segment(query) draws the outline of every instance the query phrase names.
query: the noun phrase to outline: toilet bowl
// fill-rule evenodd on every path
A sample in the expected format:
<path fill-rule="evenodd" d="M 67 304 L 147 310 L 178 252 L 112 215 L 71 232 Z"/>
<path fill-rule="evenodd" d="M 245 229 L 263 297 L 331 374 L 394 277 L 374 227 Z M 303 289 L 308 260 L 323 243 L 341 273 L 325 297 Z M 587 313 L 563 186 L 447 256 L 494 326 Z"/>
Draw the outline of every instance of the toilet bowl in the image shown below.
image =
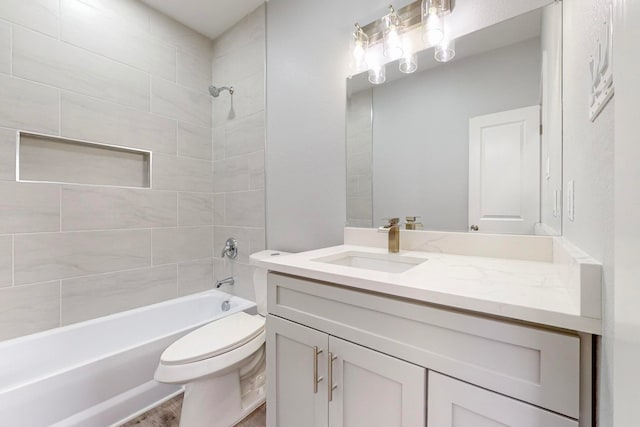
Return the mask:
<path fill-rule="evenodd" d="M 281 254 L 275 251 L 261 251 L 250 256 L 251 262 L 254 266 L 253 278 L 258 314 L 252 315 L 244 312 L 240 312 L 208 324 L 182 337 L 167 348 L 162 355 L 154 377 L 159 382 L 185 385 L 185 389 L 180 422 L 180 427 L 229 427 L 240 421 L 265 401 L 265 348 L 266 284 L 267 270 L 255 266 L 260 260 Z"/>

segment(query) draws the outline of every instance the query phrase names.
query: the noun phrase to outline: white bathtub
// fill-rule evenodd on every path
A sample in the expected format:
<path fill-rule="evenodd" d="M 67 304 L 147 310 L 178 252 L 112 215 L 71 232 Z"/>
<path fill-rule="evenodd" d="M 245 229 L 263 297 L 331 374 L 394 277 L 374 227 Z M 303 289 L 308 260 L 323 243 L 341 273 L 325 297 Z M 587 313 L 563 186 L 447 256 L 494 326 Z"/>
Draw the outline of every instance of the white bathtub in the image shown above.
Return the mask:
<path fill-rule="evenodd" d="M 56 426 L 104 427 L 119 424 L 180 393 L 183 389 L 179 386 L 160 384 L 152 380 L 161 352 L 175 340 L 197 327 L 233 313 L 253 308 L 255 303 L 236 297 L 231 297 L 231 310 L 222 313 L 221 303 L 229 297 L 220 291 L 212 290 L 207 292 L 180 298 L 0 343 L 0 425 L 9 427 Z"/>

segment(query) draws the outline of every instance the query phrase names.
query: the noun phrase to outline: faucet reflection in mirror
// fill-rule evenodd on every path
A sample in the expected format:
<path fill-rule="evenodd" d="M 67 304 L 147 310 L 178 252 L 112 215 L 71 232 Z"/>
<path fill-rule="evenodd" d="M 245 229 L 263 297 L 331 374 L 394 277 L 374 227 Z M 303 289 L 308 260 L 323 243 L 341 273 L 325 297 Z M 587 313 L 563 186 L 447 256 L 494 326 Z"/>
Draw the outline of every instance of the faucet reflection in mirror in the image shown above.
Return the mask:
<path fill-rule="evenodd" d="M 386 80 L 386 64 L 393 61 L 398 60 L 399 71 L 405 74 L 414 73 L 418 69 L 417 58 L 417 52 L 426 48 L 434 47 L 434 59 L 439 62 L 447 62 L 455 57 L 455 41 L 446 31 L 445 18 L 452 10 L 450 0 L 417 0 L 397 11 L 389 4 L 389 13 L 381 18 L 362 27 L 356 22 L 356 29 L 353 33 L 351 74 L 354 75 L 368 70 L 369 82 L 373 84 L 383 84 Z"/>

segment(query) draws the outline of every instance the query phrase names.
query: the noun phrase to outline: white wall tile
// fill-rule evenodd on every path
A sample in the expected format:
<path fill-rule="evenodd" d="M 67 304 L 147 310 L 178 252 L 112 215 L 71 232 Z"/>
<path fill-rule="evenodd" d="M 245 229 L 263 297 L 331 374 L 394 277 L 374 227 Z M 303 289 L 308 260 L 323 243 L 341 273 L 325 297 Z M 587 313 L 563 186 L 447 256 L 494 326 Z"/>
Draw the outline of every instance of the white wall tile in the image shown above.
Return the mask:
<path fill-rule="evenodd" d="M 250 189 L 263 189 L 265 182 L 265 155 L 264 151 L 258 151 L 248 155 L 248 162 L 250 185 Z"/>
<path fill-rule="evenodd" d="M 0 289 L 0 341 L 16 337 L 54 328 L 59 326 L 60 312 L 60 281 L 55 281 L 35 285 L 12 287 Z"/>
<path fill-rule="evenodd" d="M 209 259 L 199 260 L 178 264 L 178 294 L 181 296 L 209 290 L 213 288 L 214 283 L 213 262 L 210 257 Z"/>
<path fill-rule="evenodd" d="M 224 213 L 225 215 L 225 193 L 219 194 L 214 194 L 213 199 L 213 225 L 225 225 Z"/>
<path fill-rule="evenodd" d="M 265 39 L 265 5 L 259 7 L 241 20 L 214 41 L 212 48 L 213 53 L 215 57 L 225 56 L 236 51 L 241 50 L 250 44 L 256 41 Z"/>
<path fill-rule="evenodd" d="M 123 27 L 131 31 L 137 31 L 149 33 L 150 29 L 150 15 L 159 13 L 140 1 L 124 0 L 62 0 L 61 3 L 62 8 L 61 12 L 62 18 L 66 14 L 74 13 L 83 16 L 93 15 L 94 18 L 99 18 L 101 22 L 108 23 L 114 26 Z"/>
<path fill-rule="evenodd" d="M 0 234 L 60 231 L 60 186 L 51 184 L 35 184 L 18 182 L 0 181 Z"/>
<path fill-rule="evenodd" d="M 86 96 L 64 91 L 61 96 L 61 130 L 63 136 L 72 138 L 92 141 L 171 154 L 176 154 L 176 121 L 119 105 L 90 98 Z"/>
<path fill-rule="evenodd" d="M 212 159 L 217 161 L 225 159 L 226 130 L 226 126 L 220 126 L 212 129 Z"/>
<path fill-rule="evenodd" d="M 62 281 L 61 310 L 61 317 L 62 325 L 66 325 L 135 308 L 160 302 L 177 296 L 177 266 L 173 265 L 164 266 L 97 275 Z"/>
<path fill-rule="evenodd" d="M 245 79 L 256 75 L 260 75 L 264 76 L 265 48 L 265 40 L 261 39 L 252 42 L 244 46 L 240 49 L 229 52 L 223 59 L 225 64 L 224 69 L 224 79 L 239 82 Z"/>
<path fill-rule="evenodd" d="M 64 185 L 62 189 L 62 231 L 69 231 L 164 227 L 177 226 L 177 197 L 175 192 L 155 191 L 144 189 L 115 188 L 86 186 L 76 186 Z"/>
<path fill-rule="evenodd" d="M 208 86 L 212 84 L 211 65 L 210 53 L 205 55 L 201 52 L 196 54 L 178 47 L 177 51 L 176 72 L 176 80 L 178 84 L 188 87 L 197 91 L 206 91 Z"/>
<path fill-rule="evenodd" d="M 93 2 L 98 5 L 79 0 L 61 0 L 61 40 L 83 48 L 158 76 L 175 81 L 176 71 L 176 48 L 151 37 L 146 29 L 132 25 L 129 21 L 118 19 L 105 9 L 107 1 Z M 129 1 L 132 6 L 138 2 Z"/>
<path fill-rule="evenodd" d="M 192 226 L 213 225 L 213 199 L 211 194 L 207 193 L 194 193 L 180 192 L 178 195 L 178 210 L 179 226 Z"/>
<path fill-rule="evenodd" d="M 3 127 L 34 131 L 51 134 L 59 134 L 59 94 L 57 89 L 16 78 L 0 74 L 0 120 L 0 126 Z"/>
<path fill-rule="evenodd" d="M 212 181 L 213 173 L 210 161 L 160 154 L 153 156 L 153 189 L 160 190 L 169 190 L 199 192 L 211 192 L 213 183 Z"/>
<path fill-rule="evenodd" d="M 0 180 L 8 180 L 13 181 L 16 177 L 15 164 L 16 166 L 16 140 L 17 136 L 15 130 L 7 129 L 0 129 Z"/>
<path fill-rule="evenodd" d="M 14 240 L 14 284 L 24 284 L 124 270 L 150 266 L 151 244 L 151 230 L 132 230 L 124 231 L 75 232 L 15 235 Z"/>
<path fill-rule="evenodd" d="M 214 193 L 237 191 L 245 191 L 249 190 L 249 160 L 248 156 L 238 156 L 236 157 L 228 158 L 220 161 L 214 162 L 213 166 L 214 180 Z"/>
<path fill-rule="evenodd" d="M 204 36 L 192 30 L 163 14 L 152 14 L 150 23 L 151 27 L 151 34 L 156 37 L 165 42 L 180 48 L 194 52 L 196 54 L 200 54 L 204 51 L 209 51 L 212 42 Z"/>
<path fill-rule="evenodd" d="M 0 2 L 0 18 L 15 23 L 25 26 L 37 31 L 56 37 L 58 36 L 59 0 L 4 0 Z"/>
<path fill-rule="evenodd" d="M 14 26 L 13 31 L 13 75 L 91 96 L 145 110 L 149 110 L 149 75 L 141 71 L 41 34 Z"/>
<path fill-rule="evenodd" d="M 154 265 L 159 265 L 180 262 L 184 262 L 189 260 L 209 258 L 213 256 L 212 248 L 213 238 L 213 227 L 185 227 L 181 228 L 153 229 L 153 261 Z"/>
<path fill-rule="evenodd" d="M 197 158 L 207 160 L 211 160 L 212 156 L 212 133 L 210 127 L 205 127 L 183 122 L 178 122 L 178 155 L 183 156 Z"/>
<path fill-rule="evenodd" d="M 226 194 L 225 201 L 225 220 L 227 225 L 237 226 L 264 227 L 265 219 L 265 203 L 263 190 L 232 193 Z"/>
<path fill-rule="evenodd" d="M 0 73 L 10 74 L 11 70 L 11 28 L 10 24 L 0 21 Z"/>
<path fill-rule="evenodd" d="M 10 286 L 12 285 L 13 277 L 12 268 L 13 270 L 13 240 L 12 236 L 0 236 L 0 287 Z"/>
<path fill-rule="evenodd" d="M 182 121 L 207 127 L 211 126 L 211 98 L 206 87 L 199 91 L 192 90 L 163 79 L 154 77 L 152 80 L 151 101 L 151 112 Z"/>
<path fill-rule="evenodd" d="M 265 146 L 265 117 L 264 112 L 260 112 L 251 116 L 241 119 L 237 119 L 227 124 L 225 135 L 225 157 L 231 157 L 239 155 L 252 153 L 260 150 L 264 150 Z"/>

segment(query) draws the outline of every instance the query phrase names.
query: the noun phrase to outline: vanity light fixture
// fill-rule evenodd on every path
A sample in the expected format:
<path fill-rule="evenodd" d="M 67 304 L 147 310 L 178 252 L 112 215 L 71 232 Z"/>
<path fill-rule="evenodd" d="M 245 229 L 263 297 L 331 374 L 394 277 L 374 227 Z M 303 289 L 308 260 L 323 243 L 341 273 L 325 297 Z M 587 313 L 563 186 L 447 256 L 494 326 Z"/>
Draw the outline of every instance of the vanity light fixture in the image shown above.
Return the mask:
<path fill-rule="evenodd" d="M 393 6 L 389 5 L 389 14 L 385 17 L 386 27 L 383 36 L 383 52 L 384 56 L 392 60 L 398 59 L 403 56 L 404 52 L 400 33 L 401 21 Z"/>
<path fill-rule="evenodd" d="M 369 42 L 369 38 L 358 23 L 355 24 L 356 29 L 353 34 L 354 40 L 354 45 L 352 54 L 354 62 L 354 69 L 360 71 L 366 69 L 366 63 L 367 51 Z"/>
<path fill-rule="evenodd" d="M 408 74 L 415 72 L 417 69 L 417 53 L 413 53 L 404 56 L 400 59 L 399 64 L 399 71 L 403 73 Z"/>

